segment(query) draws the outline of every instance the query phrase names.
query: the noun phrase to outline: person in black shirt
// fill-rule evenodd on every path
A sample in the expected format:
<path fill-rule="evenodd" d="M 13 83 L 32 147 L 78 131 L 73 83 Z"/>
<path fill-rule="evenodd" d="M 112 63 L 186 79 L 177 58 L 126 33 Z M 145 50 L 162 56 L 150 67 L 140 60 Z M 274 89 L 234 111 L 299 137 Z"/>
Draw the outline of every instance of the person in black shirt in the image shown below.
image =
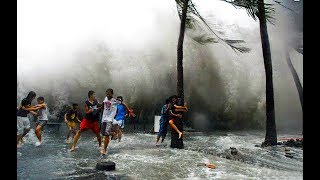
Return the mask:
<path fill-rule="evenodd" d="M 27 96 L 27 97 L 23 99 L 20 103 L 19 109 L 17 112 L 17 146 L 18 148 L 19 143 L 22 139 L 30 130 L 30 122 L 28 117 L 27 116 L 29 113 L 36 114 L 34 111 L 35 111 L 41 108 L 42 107 L 33 107 L 31 106 L 31 102 L 35 99 L 36 95 L 36 93 L 32 91 L 30 91 Z"/>
<path fill-rule="evenodd" d="M 81 122 L 78 118 L 78 104 L 74 103 L 73 102 L 72 109 L 69 110 L 64 116 L 64 120 L 67 124 L 68 128 L 67 133 L 67 138 L 66 143 L 70 143 L 70 139 L 69 139 L 71 132 L 73 135 L 72 139 L 74 137 L 76 128 L 76 124 L 75 120 L 77 120 L 80 124 Z"/>
<path fill-rule="evenodd" d="M 96 96 L 94 91 L 89 91 L 88 93 L 88 97 L 89 99 L 85 101 L 85 112 L 86 114 L 80 124 L 80 129 L 76 134 L 71 148 L 70 151 L 74 151 L 75 149 L 76 144 L 82 132 L 86 131 L 86 130 L 90 129 L 95 133 L 99 143 L 99 147 L 101 147 L 101 142 L 100 129 L 98 124 L 99 116 L 99 112 L 101 111 L 101 107 L 97 107 L 99 106 L 97 99 L 96 101 Z"/>
<path fill-rule="evenodd" d="M 170 102 L 168 110 L 169 110 L 170 117 L 169 124 L 172 129 L 176 131 L 179 135 L 179 140 L 182 136 L 183 132 L 180 131 L 175 124 L 175 121 L 182 118 L 182 113 L 180 112 L 187 112 L 188 110 L 186 106 L 180 106 L 176 105 L 178 97 L 175 95 L 170 97 Z"/>

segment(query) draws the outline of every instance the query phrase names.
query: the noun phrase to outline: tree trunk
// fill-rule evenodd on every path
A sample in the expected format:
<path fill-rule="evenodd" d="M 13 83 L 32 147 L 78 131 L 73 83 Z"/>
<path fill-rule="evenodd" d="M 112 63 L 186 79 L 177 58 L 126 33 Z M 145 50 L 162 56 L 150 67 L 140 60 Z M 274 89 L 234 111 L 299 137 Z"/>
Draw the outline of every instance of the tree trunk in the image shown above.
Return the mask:
<path fill-rule="evenodd" d="M 188 1 L 190 0 L 183 0 L 183 6 L 181 18 L 180 28 L 180 32 L 178 41 L 177 54 L 177 95 L 181 97 L 183 102 L 184 97 L 183 78 L 183 46 L 185 30 L 186 19 L 188 6 Z M 171 130 L 171 148 L 177 148 L 182 149 L 183 147 L 183 138 L 179 139 L 178 134 L 177 132 L 172 129 Z M 180 131 L 183 132 L 183 126 L 182 119 L 177 119 L 175 120 L 175 124 Z"/>
<path fill-rule="evenodd" d="M 301 84 L 300 80 L 296 71 L 291 61 L 289 53 L 287 49 L 286 50 L 286 60 L 293 77 L 294 81 L 298 91 L 300 101 L 302 110 L 303 113 L 303 88 Z M 302 129 L 302 135 L 303 133 L 303 127 Z"/>
<path fill-rule="evenodd" d="M 185 30 L 186 18 L 187 14 L 188 2 L 190 0 L 184 0 L 183 3 L 184 3 L 183 6 L 181 18 L 180 31 L 178 42 L 177 53 L 177 95 L 184 99 L 184 95 L 183 80 L 183 46 Z"/>
<path fill-rule="evenodd" d="M 260 25 L 260 31 L 262 46 L 264 62 L 266 79 L 266 134 L 265 138 L 264 145 L 277 145 L 277 137 L 275 120 L 274 101 L 273 81 L 272 64 L 271 54 L 269 41 L 267 29 L 267 25 L 264 6 L 264 0 L 258 0 L 259 19 Z"/>
<path fill-rule="evenodd" d="M 288 50 L 286 50 L 286 60 L 293 77 L 296 87 L 298 91 L 299 96 L 302 109 L 302 113 L 303 111 L 303 88 L 301 84 L 300 80 L 296 71 L 291 61 L 290 56 Z"/>

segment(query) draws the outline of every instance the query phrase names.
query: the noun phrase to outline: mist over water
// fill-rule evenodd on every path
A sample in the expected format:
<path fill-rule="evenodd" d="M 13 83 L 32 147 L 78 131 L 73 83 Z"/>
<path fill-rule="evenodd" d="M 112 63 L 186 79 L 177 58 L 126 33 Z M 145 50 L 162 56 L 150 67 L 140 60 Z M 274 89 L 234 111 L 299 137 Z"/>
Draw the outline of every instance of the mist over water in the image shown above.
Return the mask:
<path fill-rule="evenodd" d="M 134 1 L 47 1 L 31 0 L 27 2 L 18 0 L 18 54 L 17 58 L 18 68 L 17 96 L 19 101 L 31 90 L 35 91 L 37 95 L 44 96 L 49 106 L 51 114 L 56 115 L 62 110 L 63 105 L 75 102 L 79 103 L 81 108 L 89 90 L 95 90 L 99 102 L 103 100 L 106 88 L 114 88 L 114 96 L 122 95 L 125 101 L 130 107 L 134 107 L 140 119 L 145 119 L 152 124 L 154 114 L 158 115 L 166 97 L 176 93 L 176 54 L 180 23 L 174 0 L 144 0 Z M 187 29 L 184 46 L 184 78 L 185 98 L 189 106 L 188 119 L 192 127 L 202 129 L 212 129 L 265 128 L 265 76 L 260 38 L 259 23 L 248 16 L 245 10 L 237 9 L 230 5 L 220 1 L 194 1 L 203 17 L 207 19 L 212 28 L 222 32 L 221 36 L 245 40 L 247 47 L 252 49 L 250 53 L 244 54 L 235 52 L 222 43 L 200 45 L 196 43 L 189 37 L 193 32 Z M 276 122 L 278 130 L 294 130 L 301 133 L 302 119 L 302 113 L 298 95 L 293 79 L 285 60 L 284 42 L 297 42 L 302 36 L 294 27 L 292 19 L 285 14 L 280 6 L 276 6 L 275 26 L 268 24 L 274 73 L 274 81 Z M 292 49 L 289 54 L 298 74 L 303 84 L 303 56 Z"/>

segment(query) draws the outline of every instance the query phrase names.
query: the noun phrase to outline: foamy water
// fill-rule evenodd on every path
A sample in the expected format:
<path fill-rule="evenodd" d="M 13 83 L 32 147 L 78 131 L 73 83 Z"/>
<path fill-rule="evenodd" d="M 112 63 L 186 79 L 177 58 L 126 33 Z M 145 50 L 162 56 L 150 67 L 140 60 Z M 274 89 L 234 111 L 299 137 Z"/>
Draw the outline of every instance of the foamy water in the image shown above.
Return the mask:
<path fill-rule="evenodd" d="M 166 138 L 164 146 L 158 147 L 154 146 L 156 135 L 138 133 L 124 134 L 120 144 L 116 141 L 111 141 L 108 150 L 108 154 L 104 157 L 100 155 L 100 150 L 97 142 L 93 140 L 94 136 L 92 132 L 84 133 L 79 141 L 75 152 L 69 152 L 70 144 L 65 144 L 65 134 L 60 132 L 54 132 L 44 131 L 44 141 L 43 145 L 39 147 L 35 147 L 36 140 L 32 131 L 26 139 L 27 141 L 25 145 L 17 150 L 17 179 L 79 179 L 77 178 L 102 179 L 108 178 L 115 179 L 303 179 L 303 150 L 298 148 L 288 148 L 294 153 L 294 158 L 288 158 L 284 156 L 284 147 L 266 148 L 264 149 L 253 146 L 256 144 L 260 144 L 264 138 L 263 133 L 249 133 L 245 132 L 229 133 L 190 133 L 186 132 L 184 136 L 185 149 L 172 149 L 169 147 L 170 143 L 170 135 Z M 229 160 L 218 156 L 218 154 L 231 147 L 235 147 L 250 160 L 244 162 Z M 95 164 L 101 160 L 110 160 L 116 162 L 116 170 L 108 172 L 100 171 L 95 171 Z M 217 169 L 210 169 L 203 166 L 196 166 L 200 163 L 205 163 L 208 162 L 213 163 Z"/>

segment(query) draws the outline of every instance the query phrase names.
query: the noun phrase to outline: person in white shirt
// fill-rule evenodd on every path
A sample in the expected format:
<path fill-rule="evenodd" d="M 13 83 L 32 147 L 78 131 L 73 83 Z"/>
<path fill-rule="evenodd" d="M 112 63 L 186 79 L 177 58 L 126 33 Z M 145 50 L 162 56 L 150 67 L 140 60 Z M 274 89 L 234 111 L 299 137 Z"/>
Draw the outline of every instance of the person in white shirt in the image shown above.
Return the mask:
<path fill-rule="evenodd" d="M 113 89 L 110 89 L 110 88 L 106 90 L 106 96 L 104 100 L 102 105 L 103 113 L 101 123 L 101 134 L 105 137 L 104 140 L 104 145 L 103 145 L 101 153 L 104 155 L 106 154 L 106 150 L 108 146 L 109 142 L 109 136 L 112 135 L 112 130 L 116 129 L 116 127 L 115 126 L 119 123 L 114 119 L 117 112 L 117 105 L 121 103 L 122 102 L 114 98 L 113 97 Z M 122 104 L 123 104 L 126 106 L 123 102 Z"/>

